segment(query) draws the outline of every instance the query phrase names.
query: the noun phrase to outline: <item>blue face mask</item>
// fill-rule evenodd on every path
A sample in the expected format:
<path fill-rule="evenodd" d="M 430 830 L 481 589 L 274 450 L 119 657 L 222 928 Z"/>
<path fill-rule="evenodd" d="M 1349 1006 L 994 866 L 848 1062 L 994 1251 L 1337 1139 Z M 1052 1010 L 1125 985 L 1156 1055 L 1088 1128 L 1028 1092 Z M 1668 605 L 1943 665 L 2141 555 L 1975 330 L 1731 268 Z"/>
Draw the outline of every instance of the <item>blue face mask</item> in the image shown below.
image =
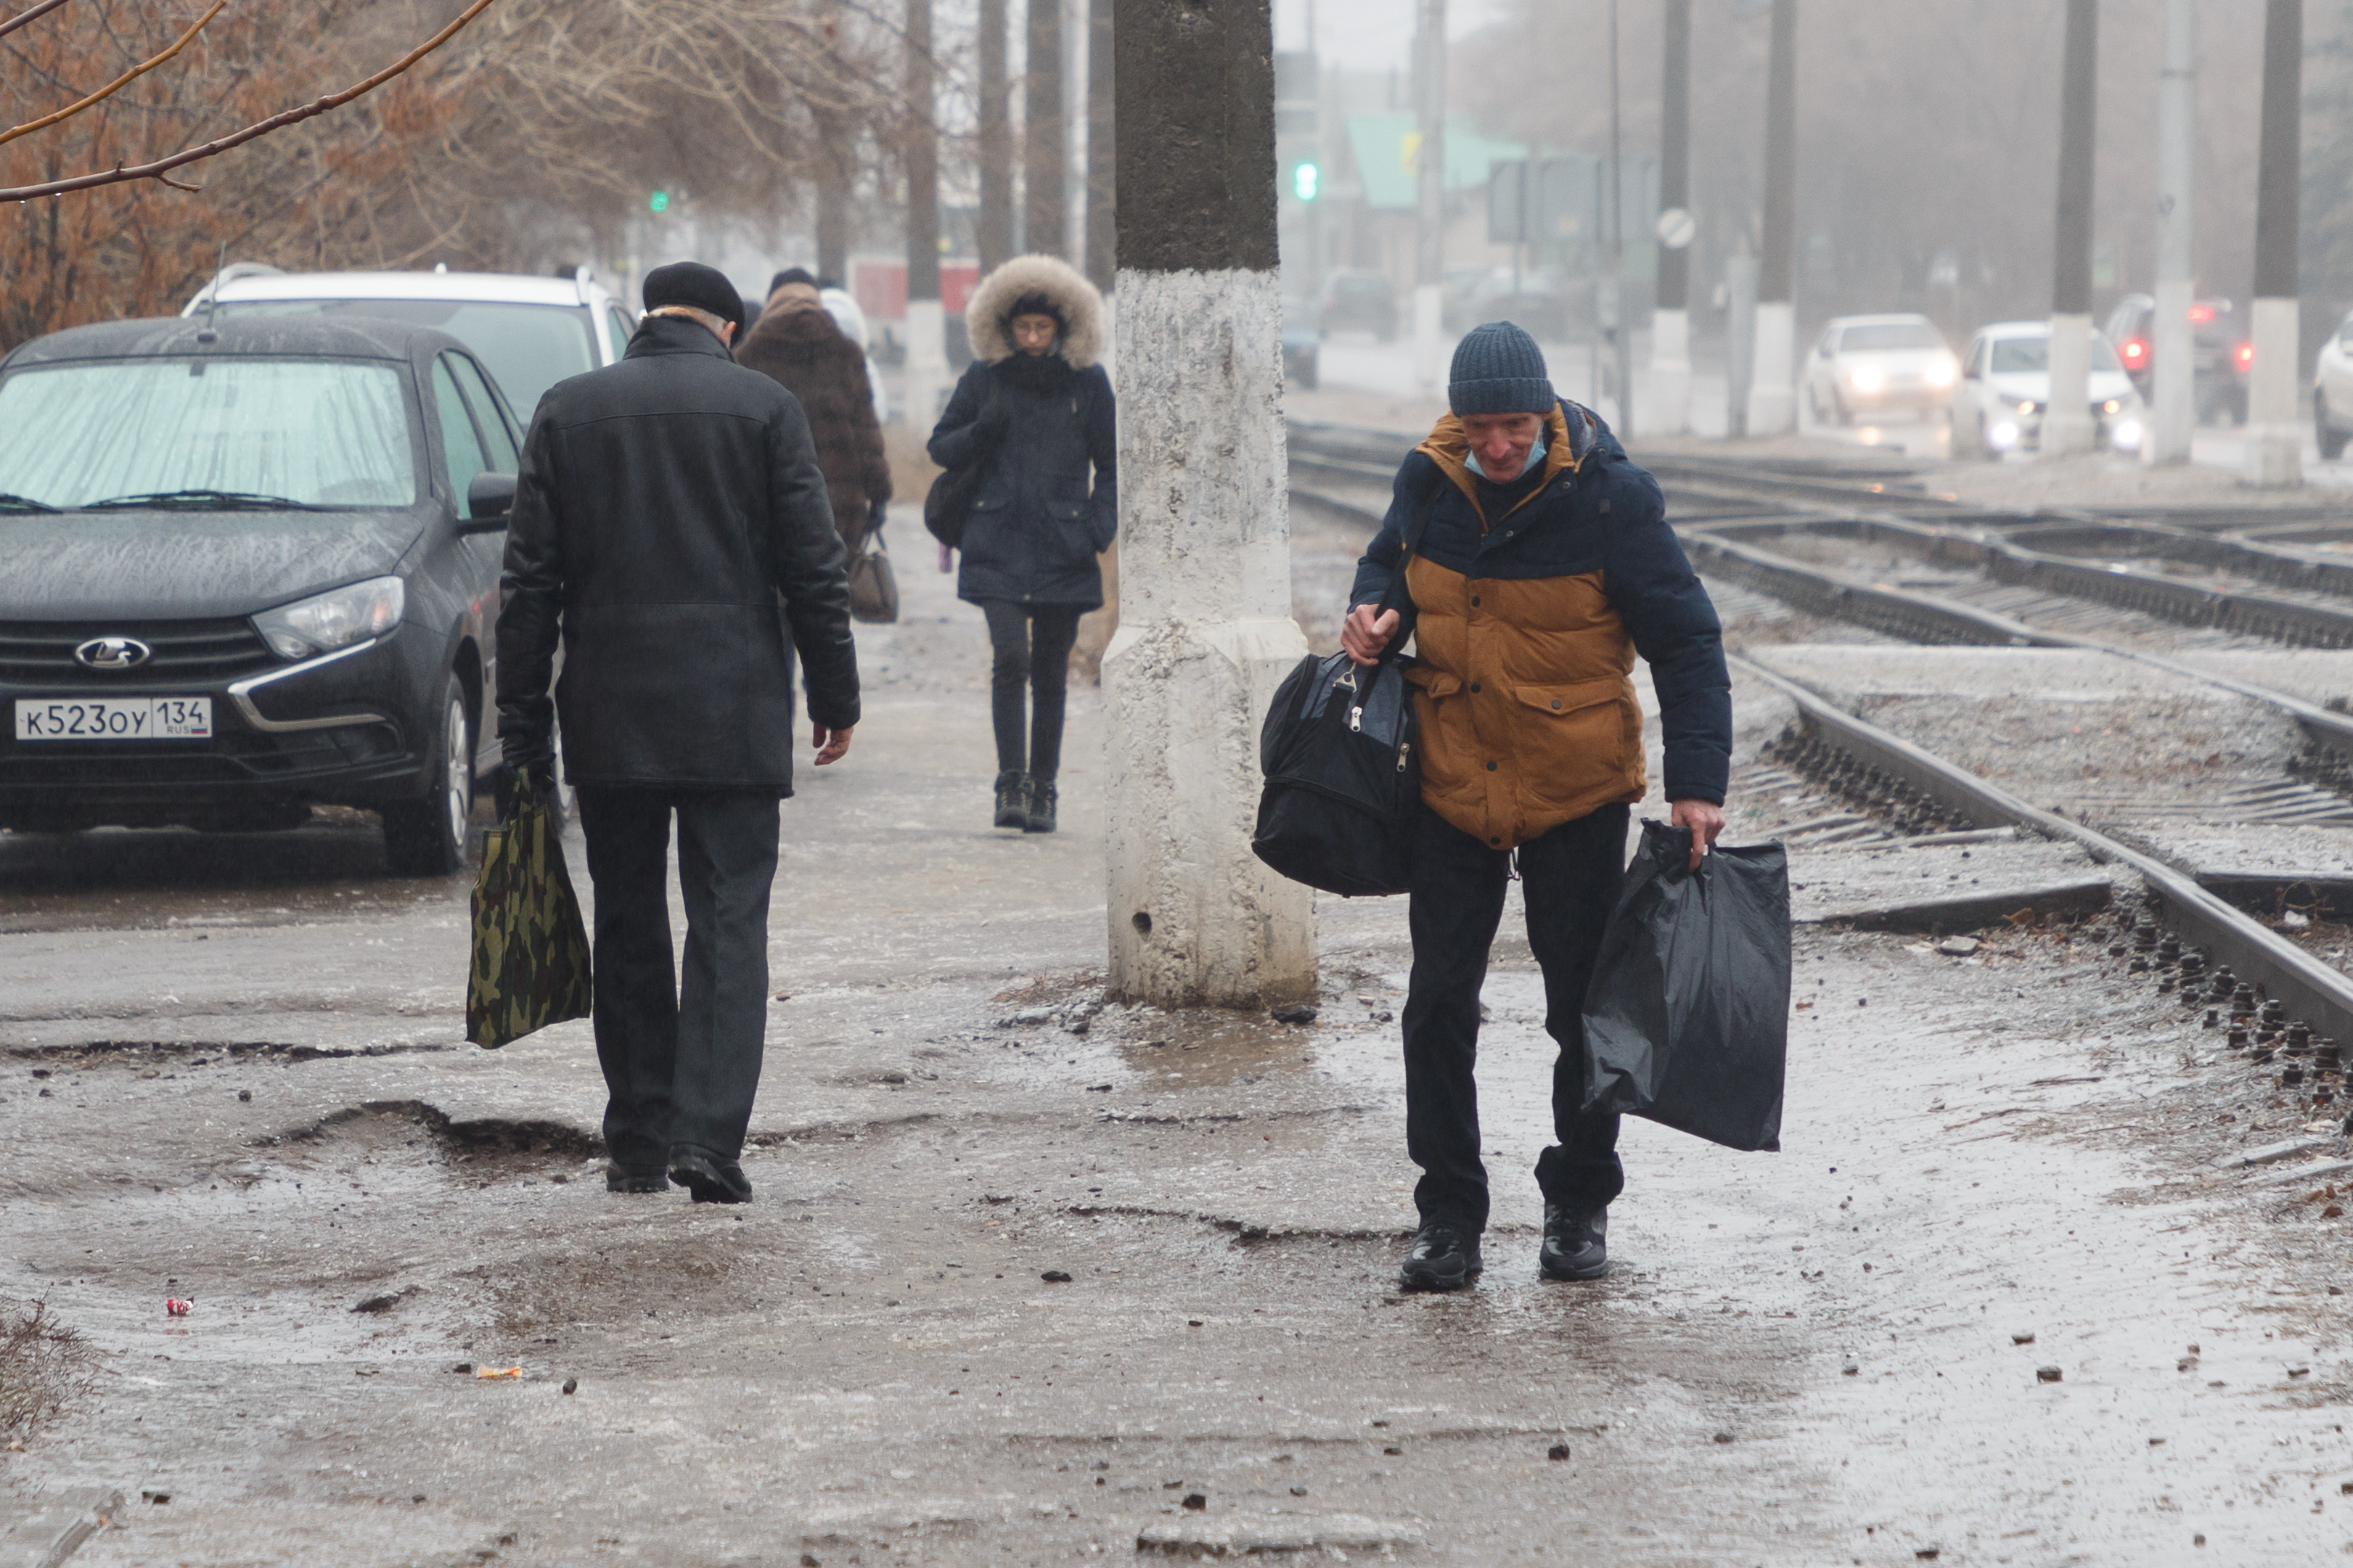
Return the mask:
<path fill-rule="evenodd" d="M 1540 424 L 1535 441 L 1518 474 L 1514 477 L 1514 480 L 1526 478 L 1530 472 L 1541 468 L 1546 450 L 1545 427 Z M 1472 450 L 1469 455 L 1467 466 L 1473 474 L 1482 479 L 1490 478 L 1482 466 L 1476 451 Z"/>

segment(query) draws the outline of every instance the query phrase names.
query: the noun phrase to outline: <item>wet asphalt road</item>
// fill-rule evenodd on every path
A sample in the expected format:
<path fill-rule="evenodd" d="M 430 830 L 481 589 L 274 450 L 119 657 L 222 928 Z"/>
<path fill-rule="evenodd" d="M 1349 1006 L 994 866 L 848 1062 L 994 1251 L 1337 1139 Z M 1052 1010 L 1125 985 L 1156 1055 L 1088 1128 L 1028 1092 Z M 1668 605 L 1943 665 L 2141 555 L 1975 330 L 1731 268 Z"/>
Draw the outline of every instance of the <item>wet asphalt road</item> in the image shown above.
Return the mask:
<path fill-rule="evenodd" d="M 1411 1212 L 1394 1026 L 1409 959 L 1398 900 L 1323 906 L 1323 1012 L 1313 1026 L 1100 1006 L 1102 842 L 1093 694 L 1076 695 L 1061 835 L 1030 839 L 989 831 L 984 633 L 938 579 L 908 571 L 902 625 L 860 630 L 873 697 L 855 752 L 786 805 L 767 1068 L 746 1165 L 759 1200 L 735 1212 L 603 1192 L 593 1140 L 602 1100 L 585 1024 L 486 1054 L 460 1043 L 466 885 L 389 879 L 359 818 L 259 839 L 97 834 L 69 842 L 0 839 L 0 1295 L 46 1300 L 106 1352 L 99 1398 L 0 1460 L 0 1503 L 73 1483 L 157 1492 L 82 1548 L 76 1564 L 1046 1563 L 1136 1553 L 1139 1533 L 1314 1545 L 1310 1560 L 1658 1564 L 2314 1563 L 2353 1548 L 2342 1226 L 2321 1181 L 2263 1185 L 2208 1171 L 2219 1154 L 2294 1135 L 2306 1119 L 2082 931 L 2000 928 L 1966 959 L 1914 938 L 1801 927 L 1784 1152 L 1742 1156 L 1630 1122 L 1610 1279 L 1581 1287 L 1538 1281 L 1533 1160 L 1548 1137 L 1541 987 L 1507 914 L 1482 1066 L 1496 1211 L 1479 1288 L 1453 1298 L 1399 1297 L 1392 1287 Z M 1781 807 L 1736 795 L 1736 836 L 1768 836 Z M 1779 722 L 1744 689 L 1743 763 Z"/>

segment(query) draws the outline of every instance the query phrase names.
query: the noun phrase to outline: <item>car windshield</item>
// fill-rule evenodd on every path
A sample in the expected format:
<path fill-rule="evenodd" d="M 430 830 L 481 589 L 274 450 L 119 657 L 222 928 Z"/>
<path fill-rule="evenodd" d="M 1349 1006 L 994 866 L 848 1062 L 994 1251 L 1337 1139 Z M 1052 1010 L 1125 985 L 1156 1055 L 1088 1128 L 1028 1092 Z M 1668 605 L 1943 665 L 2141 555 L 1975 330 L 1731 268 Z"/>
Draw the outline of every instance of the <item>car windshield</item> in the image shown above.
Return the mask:
<path fill-rule="evenodd" d="M 365 316 L 438 328 L 469 347 L 488 369 L 519 420 L 528 421 L 543 395 L 558 381 L 597 368 L 593 315 L 585 308 L 507 302 L 381 299 L 341 300 L 224 300 L 216 312 L 222 317 L 295 314 Z"/>
<path fill-rule="evenodd" d="M 2049 367 L 2049 340 L 2045 335 L 1997 340 L 1991 345 L 1990 373 L 1996 374 L 2048 373 Z M 2121 373 L 2121 365 L 2107 339 L 2095 333 L 2090 339 L 2088 369 L 2094 373 Z"/>
<path fill-rule="evenodd" d="M 1926 322 L 1880 323 L 1852 326 L 1842 330 L 1839 345 L 1841 353 L 1935 350 L 1945 347 L 1944 339 L 1936 327 Z"/>
<path fill-rule="evenodd" d="M 62 509 L 124 497 L 197 492 L 262 497 L 318 506 L 407 506 L 417 500 L 416 466 L 400 369 L 388 364 L 349 361 L 173 357 L 29 366 L 0 379 L 0 491 Z"/>

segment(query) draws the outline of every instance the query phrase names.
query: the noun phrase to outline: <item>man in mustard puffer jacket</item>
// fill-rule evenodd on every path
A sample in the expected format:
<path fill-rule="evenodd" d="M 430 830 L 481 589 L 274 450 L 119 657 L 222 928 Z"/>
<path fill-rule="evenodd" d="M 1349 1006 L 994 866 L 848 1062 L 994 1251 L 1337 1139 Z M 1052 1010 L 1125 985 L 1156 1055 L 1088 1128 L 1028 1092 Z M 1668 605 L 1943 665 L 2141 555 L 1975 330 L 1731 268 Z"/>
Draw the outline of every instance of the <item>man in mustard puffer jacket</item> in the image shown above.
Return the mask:
<path fill-rule="evenodd" d="M 1607 1272 L 1606 1210 L 1623 1187 L 1616 1112 L 1586 1110 L 1581 1005 L 1624 868 L 1630 805 L 1646 793 L 1642 717 L 1630 678 L 1637 652 L 1649 662 L 1660 703 L 1671 820 L 1693 832 L 1693 868 L 1722 830 L 1731 737 L 1729 683 L 1716 613 L 1664 519 L 1662 492 L 1592 412 L 1555 396 L 1539 347 L 1520 327 L 1497 321 L 1478 327 L 1458 344 L 1450 378 L 1450 413 L 1400 468 L 1385 524 L 1361 561 L 1342 641 L 1350 657 L 1369 665 L 1398 637 L 1413 634 L 1424 796 L 1413 849 L 1409 913 L 1415 956 L 1403 1024 L 1409 1155 L 1424 1173 L 1415 1191 L 1421 1226 L 1401 1279 L 1407 1289 L 1456 1289 L 1482 1270 L 1479 1241 L 1489 1214 L 1473 1079 L 1482 980 L 1514 863 L 1524 884 L 1529 942 L 1546 979 L 1547 1031 L 1559 1046 L 1551 1090 L 1556 1139 L 1535 1171 L 1546 1205 L 1539 1270 L 1549 1279 L 1590 1279 Z M 1375 612 L 1417 531 L 1420 543 L 1405 567 L 1404 611 Z"/>

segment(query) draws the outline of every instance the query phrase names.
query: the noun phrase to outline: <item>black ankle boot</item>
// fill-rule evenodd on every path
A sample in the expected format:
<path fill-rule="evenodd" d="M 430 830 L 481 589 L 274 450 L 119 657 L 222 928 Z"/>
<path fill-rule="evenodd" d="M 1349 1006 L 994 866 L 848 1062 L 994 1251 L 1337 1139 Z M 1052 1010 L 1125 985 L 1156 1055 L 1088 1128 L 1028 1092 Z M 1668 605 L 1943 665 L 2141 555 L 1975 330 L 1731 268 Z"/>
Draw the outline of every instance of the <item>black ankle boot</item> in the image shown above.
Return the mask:
<path fill-rule="evenodd" d="M 1587 1208 L 1548 1202 L 1539 1262 L 1542 1277 L 1555 1280 L 1588 1280 L 1599 1279 L 1608 1272 L 1606 1205 Z"/>
<path fill-rule="evenodd" d="M 1005 771 L 997 775 L 995 786 L 995 827 L 1029 829 L 1029 781 L 1027 774 L 1018 771 Z"/>
<path fill-rule="evenodd" d="M 1052 781 L 1033 775 L 1029 778 L 1028 809 L 1024 830 L 1029 833 L 1050 833 L 1056 831 L 1057 788 Z"/>

